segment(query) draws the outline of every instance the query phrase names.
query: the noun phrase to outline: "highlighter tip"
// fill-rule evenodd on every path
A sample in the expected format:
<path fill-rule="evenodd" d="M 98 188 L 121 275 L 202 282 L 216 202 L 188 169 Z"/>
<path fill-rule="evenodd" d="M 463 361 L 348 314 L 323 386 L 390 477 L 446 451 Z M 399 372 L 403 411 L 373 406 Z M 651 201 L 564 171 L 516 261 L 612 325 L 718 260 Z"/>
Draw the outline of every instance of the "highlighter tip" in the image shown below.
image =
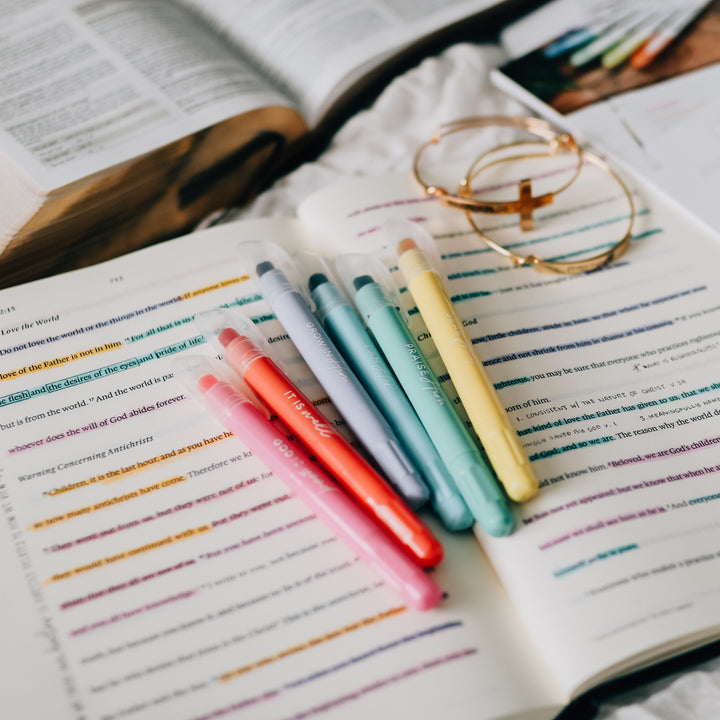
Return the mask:
<path fill-rule="evenodd" d="M 641 49 L 640 51 L 632 56 L 630 60 L 630 66 L 634 69 L 643 69 L 652 62 L 653 56 L 643 52 Z"/>
<path fill-rule="evenodd" d="M 404 253 L 409 250 L 417 248 L 417 244 L 413 239 L 409 238 L 405 238 L 398 243 L 397 249 L 398 253 L 402 255 Z"/>
<path fill-rule="evenodd" d="M 269 261 L 264 261 L 256 265 L 256 271 L 258 276 L 261 276 L 270 271 L 274 269 L 273 263 Z"/>
<path fill-rule="evenodd" d="M 420 565 L 426 568 L 430 568 L 435 567 L 440 564 L 444 556 L 444 549 L 441 543 L 433 536 L 422 538 L 414 538 L 412 543 L 412 548 L 411 552 Z"/>
<path fill-rule="evenodd" d="M 225 328 L 218 336 L 218 340 L 223 348 L 227 347 L 231 342 L 239 337 L 239 334 L 232 328 Z"/>
<path fill-rule="evenodd" d="M 528 473 L 528 477 L 523 477 L 520 481 L 514 482 L 508 482 L 506 486 L 506 491 L 509 497 L 516 502 L 521 503 L 527 502 L 537 494 L 538 490 L 538 484 L 536 479 Z"/>
<path fill-rule="evenodd" d="M 414 588 L 408 590 L 408 599 L 411 605 L 416 609 L 422 611 L 427 611 L 438 605 L 444 599 L 444 594 L 440 587 L 431 581 L 427 583 L 420 589 Z"/>
<path fill-rule="evenodd" d="M 503 501 L 489 506 L 485 514 L 480 523 L 488 534 L 495 537 L 504 537 L 512 534 L 515 528 L 515 522 L 514 517 L 507 504 Z"/>
<path fill-rule="evenodd" d="M 218 383 L 218 379 L 214 375 L 210 374 L 206 374 L 200 378 L 197 382 L 197 389 L 203 394 L 207 392 L 213 386 Z"/>
<path fill-rule="evenodd" d="M 360 275 L 362 276 L 355 277 L 353 281 L 353 285 L 356 290 L 359 290 L 366 285 L 373 283 L 373 278 L 369 275 Z"/>
<path fill-rule="evenodd" d="M 318 286 L 328 282 L 328 279 L 325 274 L 321 273 L 313 273 L 308 280 L 308 287 L 311 292 L 317 288 Z"/>

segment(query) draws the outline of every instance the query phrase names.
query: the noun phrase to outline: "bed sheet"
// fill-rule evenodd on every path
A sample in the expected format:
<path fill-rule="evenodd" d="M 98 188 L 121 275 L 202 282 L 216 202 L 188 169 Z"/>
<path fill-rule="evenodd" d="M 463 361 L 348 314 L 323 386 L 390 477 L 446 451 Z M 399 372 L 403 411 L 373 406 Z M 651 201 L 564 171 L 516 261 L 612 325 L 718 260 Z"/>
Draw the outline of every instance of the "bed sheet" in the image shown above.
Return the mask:
<path fill-rule="evenodd" d="M 225 214 L 222 221 L 251 217 L 293 217 L 298 205 L 308 195 L 347 175 L 373 175 L 410 169 L 415 148 L 428 139 L 434 127 L 444 122 L 468 116 L 490 114 L 528 114 L 522 105 L 503 94 L 490 83 L 488 71 L 502 63 L 504 57 L 499 45 L 460 43 L 435 56 L 429 57 L 391 82 L 369 108 L 356 114 L 338 131 L 328 147 L 316 160 L 304 164 L 276 182 L 250 204 Z M 600 706 L 595 720 L 720 720 L 720 657 L 605 701 Z"/>

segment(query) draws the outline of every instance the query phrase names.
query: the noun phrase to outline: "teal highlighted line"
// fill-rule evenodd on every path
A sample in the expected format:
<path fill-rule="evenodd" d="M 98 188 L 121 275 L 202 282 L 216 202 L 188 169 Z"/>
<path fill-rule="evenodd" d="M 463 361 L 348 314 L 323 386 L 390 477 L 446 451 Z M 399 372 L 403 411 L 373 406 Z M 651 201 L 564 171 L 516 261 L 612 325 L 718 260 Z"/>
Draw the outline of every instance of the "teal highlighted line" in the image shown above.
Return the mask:
<path fill-rule="evenodd" d="M 572 228 L 562 232 L 544 236 L 530 240 L 525 240 L 505 245 L 508 249 L 538 244 L 574 235 L 620 222 L 629 220 L 629 214 L 622 214 L 614 217 L 605 219 L 592 224 Z M 490 248 L 480 247 L 476 249 L 443 254 L 443 259 L 449 259 L 492 252 Z M 662 228 L 654 228 L 633 236 L 632 241 L 643 239 L 652 235 L 662 232 Z M 649 209 L 645 208 L 637 211 L 636 218 L 649 214 Z M 495 228 L 487 228 L 486 233 L 510 227 L 509 223 Z M 596 246 L 596 250 L 605 247 L 609 247 L 612 243 Z M 594 207 L 601 203 L 589 203 L 584 207 Z M 580 252 L 584 254 L 592 249 L 585 249 Z M 566 255 L 553 258 L 570 257 Z M 567 214 L 562 211 L 561 215 Z"/>
<path fill-rule="evenodd" d="M 44 395 L 63 390 L 107 377 L 123 371 L 138 367 L 149 361 L 159 359 L 205 343 L 206 339 L 202 336 L 197 336 L 178 343 L 168 345 L 145 354 L 126 359 L 98 368 L 34 387 L 26 389 L 0 397 L 0 408 Z M 193 320 L 194 316 L 188 316 L 150 330 L 145 333 L 129 338 L 126 342 L 130 344 L 175 327 L 183 325 Z M 275 316 L 271 314 L 266 314 L 251 319 L 256 323 L 272 320 Z M 238 299 L 235 304 L 241 304 L 242 300 Z"/>
<path fill-rule="evenodd" d="M 452 303 L 461 302 L 467 300 L 475 299 L 481 297 L 486 297 L 492 294 L 490 291 L 475 291 L 473 292 L 463 293 L 451 296 Z"/>
<path fill-rule="evenodd" d="M 500 271 L 496 268 L 487 268 L 483 269 L 479 269 L 463 272 L 454 273 L 448 275 L 448 279 L 451 280 L 460 279 L 485 275 L 498 273 L 496 272 Z"/>
<path fill-rule="evenodd" d="M 473 344 L 489 342 L 508 337 L 535 335 L 546 331 L 586 324 L 620 315 L 638 311 L 645 307 L 663 304 L 700 292 L 708 290 L 706 284 L 673 293 L 657 297 L 646 302 L 611 310 L 598 314 L 578 317 L 562 321 L 553 322 L 540 325 L 516 328 L 505 331 L 497 331 L 491 334 L 477 337 L 472 339 Z M 672 324 L 672 321 L 666 320 L 646 326 L 642 326 L 622 332 L 614 333 L 586 340 L 559 346 L 552 346 L 514 353 L 497 358 L 489 358 L 483 361 L 486 365 L 493 364 L 523 357 L 527 357 L 605 342 Z"/>
<path fill-rule="evenodd" d="M 238 305 L 240 307 L 251 303 L 259 301 L 263 299 L 260 294 L 255 294 L 242 298 L 237 298 L 234 304 Z"/>
<path fill-rule="evenodd" d="M 256 324 L 269 321 L 276 319 L 275 315 L 270 313 L 260 315 L 250 319 Z"/>
<path fill-rule="evenodd" d="M 559 233 L 529 240 L 525 240 L 514 243 L 508 243 L 505 247 L 508 249 L 514 249 L 531 246 L 557 239 L 579 234 L 580 233 L 611 225 L 629 220 L 629 215 L 623 214 L 614 217 L 605 219 L 591 224 L 575 228 Z M 633 236 L 633 240 L 647 237 L 662 232 L 661 228 L 645 231 L 642 235 Z M 594 248 L 586 248 L 582 250 L 582 254 L 609 247 L 615 243 L 611 242 L 598 245 Z M 639 217 L 648 214 L 649 209 L 644 209 L 637 212 L 635 216 Z M 557 256 L 552 260 L 559 260 L 564 257 L 570 257 L 571 254 Z"/>
<path fill-rule="evenodd" d="M 693 390 L 685 391 L 678 395 L 673 395 L 653 400 L 610 408 L 602 411 L 591 412 L 534 425 L 528 428 L 518 430 L 518 435 L 522 437 L 534 433 L 579 422 L 595 420 L 622 413 L 641 410 L 651 407 L 661 406 L 669 403 L 686 400 L 690 398 L 720 389 L 720 382 L 716 382 Z M 547 458 L 592 445 L 603 444 L 615 440 L 615 436 L 604 436 L 590 440 L 573 442 L 567 445 L 541 451 L 528 457 L 532 461 Z"/>
<path fill-rule="evenodd" d="M 628 220 L 629 215 L 622 215 L 606 219 L 593 224 L 571 229 L 563 232 L 528 240 L 524 240 L 513 243 L 508 243 L 505 247 L 509 250 L 516 251 L 521 248 L 551 241 Z M 547 259 L 557 262 L 573 257 L 604 250 L 612 246 L 614 242 L 598 244 L 592 248 L 588 248 L 555 256 Z M 445 254 L 442 258 L 455 258 L 475 254 L 486 253 L 490 248 L 480 248 L 476 250 Z M 632 236 L 632 241 L 642 240 L 662 232 L 662 228 L 653 228 Z M 638 217 L 648 214 L 649 210 L 644 209 L 637 212 Z M 448 277 L 464 277 L 465 275 L 459 274 Z M 496 269 L 487 272 L 497 272 Z"/>
<path fill-rule="evenodd" d="M 639 549 L 639 545 L 636 543 L 626 545 L 622 546 L 598 553 L 594 556 L 588 559 L 583 559 L 577 562 L 554 571 L 553 572 L 554 578 L 566 576 L 580 569 L 589 567 L 596 562 L 608 559 L 625 553 L 630 551 Z"/>
<path fill-rule="evenodd" d="M 703 496 L 691 499 L 688 502 L 689 505 L 703 504 L 709 502 L 715 501 L 716 500 L 720 500 L 720 493 L 710 494 L 712 495 Z"/>
<path fill-rule="evenodd" d="M 160 326 L 155 327 L 136 335 L 132 335 L 125 339 L 125 344 L 131 344 L 142 340 L 168 330 L 188 323 L 192 321 L 194 317 L 193 315 L 178 319 Z"/>
<path fill-rule="evenodd" d="M 124 340 L 128 344 L 143 340 L 173 328 L 178 327 L 191 322 L 195 319 L 195 315 L 190 315 L 185 317 L 177 319 L 165 324 L 148 330 L 137 335 L 132 335 Z M 221 305 L 220 307 L 227 308 L 234 306 L 240 307 L 255 301 L 262 300 L 261 296 L 256 294 L 245 298 L 236 298 L 235 301 Z M 275 315 L 266 314 L 252 320 L 256 323 L 261 322 L 266 320 L 273 319 Z"/>
<path fill-rule="evenodd" d="M 544 459 L 562 454 L 575 450 L 598 445 L 610 443 L 615 440 L 615 436 L 603 436 L 586 440 L 581 440 L 562 446 L 541 451 L 528 456 L 530 461 Z"/>
<path fill-rule="evenodd" d="M 26 389 L 0 397 L 0 408 L 44 395 L 56 392 L 110 376 L 123 371 L 138 367 L 146 362 L 162 358 L 205 343 L 204 336 L 197 336 L 178 343 L 172 344 L 132 358 L 127 358 L 118 362 L 34 387 Z M 162 325 L 126 339 L 124 343 L 129 345 L 173 328 L 187 324 L 194 319 L 194 314 Z M 262 298 L 258 295 L 248 298 L 238 298 L 232 303 L 221 306 L 243 305 Z M 274 314 L 264 314 L 253 318 L 253 322 L 259 323 L 275 319 Z M 174 299 L 145 309 L 141 312 L 149 311 L 178 300 Z M 133 317 L 139 313 L 133 312 L 126 317 Z"/>
<path fill-rule="evenodd" d="M 532 382 L 531 378 L 526 376 L 518 377 L 504 380 L 494 384 L 494 388 L 497 390 L 507 387 Z"/>
<path fill-rule="evenodd" d="M 680 394 L 675 394 L 651 400 L 608 408 L 604 410 L 584 413 L 559 419 L 554 421 L 532 426 L 518 431 L 518 435 L 523 436 L 555 427 L 570 425 L 579 422 L 600 419 L 615 415 L 633 411 L 637 411 L 681 401 L 720 389 L 720 381 L 691 390 L 684 391 Z"/>
<path fill-rule="evenodd" d="M 107 377 L 114 374 L 138 367 L 150 361 L 163 358 L 202 344 L 206 342 L 204 336 L 197 336 L 178 343 L 172 344 L 145 354 L 129 358 L 101 367 L 38 386 L 0 397 L 0 407 L 6 406 L 27 400 L 36 397 L 53 393 Z"/>

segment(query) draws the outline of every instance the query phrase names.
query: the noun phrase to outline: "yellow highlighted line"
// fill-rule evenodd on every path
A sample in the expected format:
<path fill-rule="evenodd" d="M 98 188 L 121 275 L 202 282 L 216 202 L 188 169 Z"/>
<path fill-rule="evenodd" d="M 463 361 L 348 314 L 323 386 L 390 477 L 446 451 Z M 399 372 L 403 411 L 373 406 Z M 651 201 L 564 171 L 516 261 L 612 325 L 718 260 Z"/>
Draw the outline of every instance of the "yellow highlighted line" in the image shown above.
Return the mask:
<path fill-rule="evenodd" d="M 177 534 L 172 535 L 136 548 L 111 556 L 105 558 L 101 558 L 86 565 L 80 566 L 65 572 L 54 575 L 44 581 L 42 585 L 47 585 L 95 569 L 148 552 L 164 547 L 200 534 L 204 534 L 212 530 L 212 525 L 203 525 L 198 527 L 189 529 Z"/>
<path fill-rule="evenodd" d="M 46 494 L 52 496 L 58 495 L 100 482 L 109 483 L 125 477 L 129 474 L 141 471 L 147 467 L 155 464 L 173 459 L 178 456 L 189 453 L 211 444 L 233 437 L 232 433 L 225 431 L 219 435 L 201 440 L 197 443 L 151 458 L 117 470 L 111 470 L 106 473 L 46 491 Z"/>
<path fill-rule="evenodd" d="M 219 677 L 220 682 L 227 682 L 235 678 L 288 656 L 298 653 L 323 643 L 402 613 L 406 611 L 406 607 L 399 606 L 376 615 L 368 617 L 325 634 L 311 639 L 298 645 L 292 646 L 273 655 L 264 658 L 256 662 L 225 673 Z"/>
<path fill-rule="evenodd" d="M 231 278 L 196 290 L 190 291 L 179 296 L 180 300 L 185 300 L 232 285 L 249 280 L 249 276 L 247 275 Z"/>
<path fill-rule="evenodd" d="M 103 345 L 73 353 L 67 355 L 33 364 L 16 369 L 0 375 L 0 380 L 6 380 L 57 367 L 85 358 L 102 353 L 115 350 L 123 346 L 120 342 L 111 342 Z"/>
<path fill-rule="evenodd" d="M 87 514 L 142 496 L 159 489 L 172 486 L 186 480 L 186 476 L 180 475 L 128 493 L 120 496 L 116 496 L 100 502 L 70 511 L 66 513 L 39 521 L 28 526 L 27 530 L 39 530 L 76 517 Z"/>

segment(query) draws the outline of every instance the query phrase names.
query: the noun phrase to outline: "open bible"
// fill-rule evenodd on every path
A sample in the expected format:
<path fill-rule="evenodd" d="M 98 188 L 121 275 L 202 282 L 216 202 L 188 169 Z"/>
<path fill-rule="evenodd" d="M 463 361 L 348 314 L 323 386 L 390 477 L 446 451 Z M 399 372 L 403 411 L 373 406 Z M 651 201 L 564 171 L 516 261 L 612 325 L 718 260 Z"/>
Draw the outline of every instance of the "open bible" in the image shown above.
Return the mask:
<path fill-rule="evenodd" d="M 480 242 L 463 215 L 423 196 L 408 174 L 346 181 L 312 196 L 300 207 L 298 219 L 246 220 L 214 227 L 87 268 L 0 291 L 0 438 L 0 554 L 4 571 L 0 619 L 4 648 L 0 685 L 7 716 L 67 719 L 387 717 L 388 711 L 426 720 L 445 715 L 456 720 L 553 718 L 572 701 L 599 684 L 720 638 L 718 603 L 720 457 L 717 313 L 720 309 L 719 238 L 645 186 L 632 188 L 637 210 L 631 247 L 616 263 L 585 275 L 551 275 L 514 267 Z M 513 507 L 517 530 L 508 537 L 446 532 L 427 510 L 423 515 L 445 545 L 445 560 L 432 572 L 447 596 L 430 612 L 413 612 L 297 501 L 243 444 L 185 395 L 170 370 L 172 359 L 185 353 L 214 355 L 191 321 L 211 307 L 239 307 L 257 323 L 290 376 L 344 432 L 348 431 L 252 283 L 240 270 L 243 241 L 272 240 L 290 251 L 367 252 L 384 257 L 402 285 L 378 229 L 392 217 L 417 220 L 433 234 L 445 265 L 449 291 L 530 458 L 541 487 L 536 499 Z M 614 243 L 627 225 L 628 205 L 616 185 L 578 182 L 536 215 L 535 229 L 521 235 L 513 218 L 495 219 L 494 240 L 557 258 Z M 408 303 L 411 326 L 433 364 L 440 363 L 418 315 Z M 437 366 L 451 398 L 455 389 Z"/>
<path fill-rule="evenodd" d="M 280 172 L 327 138 L 371 89 L 409 60 L 461 31 L 469 31 L 514 4 L 505 0 L 458 0 L 442 3 L 373 2 L 329 3 L 323 1 L 258 3 L 199 0 L 37 0 L 3 4 L 0 70 L 0 283 L 2 287 L 116 256 L 133 248 L 187 232 L 215 209 L 244 202 Z"/>

